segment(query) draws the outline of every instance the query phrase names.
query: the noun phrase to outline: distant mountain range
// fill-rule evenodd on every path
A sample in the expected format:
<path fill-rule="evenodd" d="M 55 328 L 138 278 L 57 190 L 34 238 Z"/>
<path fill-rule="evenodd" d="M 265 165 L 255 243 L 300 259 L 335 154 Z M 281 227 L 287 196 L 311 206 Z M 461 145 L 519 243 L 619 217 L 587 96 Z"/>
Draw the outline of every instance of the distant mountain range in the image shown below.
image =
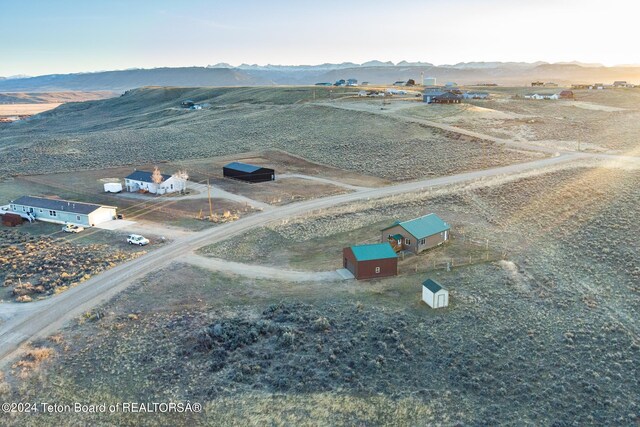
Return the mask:
<path fill-rule="evenodd" d="M 308 85 L 320 82 L 334 82 L 339 79 L 353 78 L 373 84 L 390 84 L 399 80 L 415 79 L 418 83 L 421 77 L 435 77 L 440 82 L 454 81 L 460 84 L 494 83 L 502 85 L 525 85 L 535 80 L 552 81 L 562 85 L 577 83 L 612 82 L 616 80 L 625 80 L 640 84 L 640 65 L 606 67 L 600 64 L 589 64 L 577 62 L 550 63 L 542 62 L 527 63 L 523 62 L 470 62 L 438 66 L 425 62 L 411 62 L 403 61 L 396 63 L 373 60 L 360 64 L 351 63 L 308 65 L 256 65 L 242 64 L 238 66 L 222 63 L 201 67 L 138 69 L 67 74 L 56 74 L 33 77 L 15 76 L 11 78 L 0 78 L 0 92 L 94 91 L 98 90 L 121 91 L 144 86 L 248 86 L 271 85 Z"/>

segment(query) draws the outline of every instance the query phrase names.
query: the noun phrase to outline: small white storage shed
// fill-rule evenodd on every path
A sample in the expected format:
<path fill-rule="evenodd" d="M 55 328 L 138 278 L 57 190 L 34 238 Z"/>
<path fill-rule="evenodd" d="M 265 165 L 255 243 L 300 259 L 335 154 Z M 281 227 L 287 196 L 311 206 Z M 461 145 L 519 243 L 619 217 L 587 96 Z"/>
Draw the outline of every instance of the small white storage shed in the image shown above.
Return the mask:
<path fill-rule="evenodd" d="M 443 288 L 440 284 L 435 281 L 431 279 L 427 279 L 427 280 L 423 282 L 422 291 L 422 300 L 426 303 L 433 308 L 442 308 L 448 306 L 449 294 L 447 290 Z"/>

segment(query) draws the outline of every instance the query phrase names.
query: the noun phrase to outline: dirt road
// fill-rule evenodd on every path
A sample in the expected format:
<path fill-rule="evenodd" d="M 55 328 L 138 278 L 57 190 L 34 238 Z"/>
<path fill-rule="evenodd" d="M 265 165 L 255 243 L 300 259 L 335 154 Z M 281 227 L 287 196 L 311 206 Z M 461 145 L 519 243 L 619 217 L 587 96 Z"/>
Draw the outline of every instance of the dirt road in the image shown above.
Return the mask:
<path fill-rule="evenodd" d="M 278 179 L 296 178 L 310 180 L 341 187 L 351 190 L 356 191 L 360 191 L 365 190 L 371 187 L 365 187 L 348 184 L 334 180 L 329 179 L 315 176 L 300 174 L 277 174 Z"/>
<path fill-rule="evenodd" d="M 381 115 L 405 122 L 422 124 L 431 127 L 499 144 L 515 149 L 534 151 L 553 154 L 563 154 L 578 153 L 595 158 L 608 158 L 626 160 L 632 159 L 640 153 L 637 150 L 629 155 L 622 155 L 603 153 L 596 153 L 578 152 L 574 150 L 563 150 L 556 147 L 548 147 L 528 142 L 524 142 L 500 138 L 450 125 L 445 124 L 425 119 L 408 117 L 389 111 L 382 111 L 373 109 L 368 105 L 341 104 L 338 102 L 329 103 L 324 102 L 315 104 L 319 105 L 346 110 L 364 112 Z M 571 143 L 577 146 L 577 143 Z"/>
<path fill-rule="evenodd" d="M 380 198 L 397 194 L 419 191 L 430 188 L 478 180 L 483 178 L 524 173 L 583 158 L 585 154 L 566 154 L 531 162 L 471 172 L 450 176 L 404 183 L 386 187 L 371 189 L 305 201 L 276 208 L 243 218 L 237 221 L 204 230 L 178 239 L 139 258 L 117 266 L 61 294 L 52 297 L 48 300 L 29 304 L 29 311 L 17 313 L 0 326 L 0 365 L 5 363 L 18 353 L 21 345 L 29 340 L 48 336 L 72 319 L 108 300 L 144 276 L 158 270 L 187 253 L 206 245 L 222 241 L 269 223 L 350 202 Z M 0 304 L 0 312 L 4 308 Z"/>
<path fill-rule="evenodd" d="M 338 281 L 345 280 L 336 271 L 314 272 L 295 271 L 274 267 L 244 264 L 221 259 L 202 256 L 192 253 L 184 256 L 178 260 L 200 267 L 214 271 L 224 272 L 254 278 L 261 278 L 281 280 L 295 282 L 317 282 Z"/>

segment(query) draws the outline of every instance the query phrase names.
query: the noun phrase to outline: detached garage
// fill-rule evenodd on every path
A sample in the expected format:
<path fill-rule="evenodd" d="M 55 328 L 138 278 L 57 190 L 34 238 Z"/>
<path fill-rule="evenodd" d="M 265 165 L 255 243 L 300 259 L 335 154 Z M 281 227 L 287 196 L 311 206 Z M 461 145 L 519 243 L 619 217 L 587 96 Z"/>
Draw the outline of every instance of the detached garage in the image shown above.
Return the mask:
<path fill-rule="evenodd" d="M 393 276 L 397 276 L 397 271 L 398 257 L 394 250 L 389 243 L 380 243 L 354 246 L 343 249 L 343 267 L 349 270 L 357 280 Z"/>
<path fill-rule="evenodd" d="M 236 179 L 252 183 L 263 182 L 275 180 L 275 172 L 273 169 L 237 162 L 233 162 L 223 166 L 223 177 Z"/>
<path fill-rule="evenodd" d="M 422 293 L 422 300 L 426 303 L 433 308 L 443 308 L 448 306 L 449 294 L 447 290 L 442 287 L 439 283 L 431 279 L 427 279 L 427 280 L 423 282 Z"/>

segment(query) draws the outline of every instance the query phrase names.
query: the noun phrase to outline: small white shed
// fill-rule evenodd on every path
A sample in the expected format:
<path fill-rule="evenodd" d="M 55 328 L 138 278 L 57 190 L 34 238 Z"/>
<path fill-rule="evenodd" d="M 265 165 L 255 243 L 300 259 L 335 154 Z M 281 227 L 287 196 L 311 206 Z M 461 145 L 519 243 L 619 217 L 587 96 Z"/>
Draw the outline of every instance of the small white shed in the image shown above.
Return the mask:
<path fill-rule="evenodd" d="M 426 303 L 433 308 L 443 308 L 448 306 L 449 294 L 447 290 L 443 288 L 440 284 L 435 281 L 431 279 L 428 279 L 422 283 L 422 300 Z"/>

